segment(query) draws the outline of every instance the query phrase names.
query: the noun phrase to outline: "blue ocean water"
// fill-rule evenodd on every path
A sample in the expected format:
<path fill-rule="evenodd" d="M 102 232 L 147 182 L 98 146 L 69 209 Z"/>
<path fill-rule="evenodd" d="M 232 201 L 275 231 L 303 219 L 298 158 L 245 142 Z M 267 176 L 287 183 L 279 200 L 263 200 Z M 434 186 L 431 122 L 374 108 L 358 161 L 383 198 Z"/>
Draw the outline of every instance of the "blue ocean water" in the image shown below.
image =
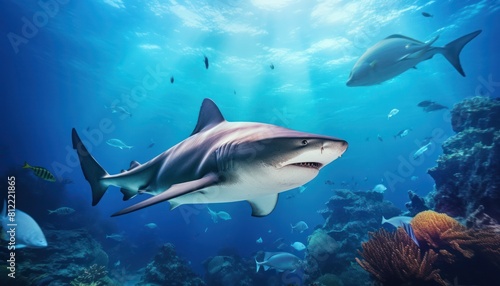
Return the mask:
<path fill-rule="evenodd" d="M 318 213 L 336 188 L 368 190 L 381 183 L 389 187 L 383 197 L 404 210 L 408 189 L 424 195 L 433 189 L 434 180 L 426 173 L 441 153 L 440 143 L 453 134 L 448 109 L 425 113 L 417 104 L 424 100 L 433 100 L 450 108 L 460 100 L 477 95 L 497 97 L 499 85 L 486 85 L 488 81 L 498 82 L 499 44 L 494 38 L 500 27 L 498 20 L 500 5 L 498 1 L 292 1 L 236 0 L 202 1 L 141 1 L 113 0 L 24 2 L 8 0 L 0 3 L 2 113 L 1 174 L 20 169 L 24 162 L 47 168 L 60 180 L 67 179 L 73 182 L 55 190 L 52 183 L 30 178 L 37 184 L 28 186 L 37 196 L 17 194 L 17 206 L 36 217 L 40 224 L 65 224 L 46 215 L 46 210 L 64 206 L 75 208 L 78 219 L 71 223 L 91 230 L 106 250 L 116 247 L 116 242 L 106 239 L 106 234 L 124 233 L 129 251 L 116 251 L 110 259 L 138 267 L 147 263 L 162 244 L 171 242 L 197 273 L 203 274 L 202 261 L 224 248 L 235 248 L 242 256 L 249 257 L 283 235 L 305 243 L 310 232 L 290 235 L 290 223 L 305 220 L 312 229 L 325 221 Z M 170 211 L 167 202 L 127 215 L 111 218 L 111 214 L 138 201 L 123 202 L 118 188 L 111 187 L 97 206 L 91 207 L 91 190 L 76 161 L 71 144 L 71 129 L 76 128 L 91 144 L 91 153 L 104 168 L 113 174 L 127 168 L 132 159 L 144 163 L 189 136 L 195 125 L 203 98 L 213 98 L 228 121 L 248 121 L 270 123 L 298 130 L 338 137 L 349 141 L 349 148 L 342 157 L 324 168 L 301 194 L 297 189 L 282 193 L 275 211 L 267 217 L 253 218 L 246 202 L 210 205 L 213 210 L 230 212 L 232 219 L 214 224 L 204 204 Z M 401 34 L 424 42 L 440 35 L 434 46 L 441 46 L 461 36 L 479 29 L 483 32 L 465 47 L 460 58 L 467 77 L 462 77 L 440 54 L 387 82 L 369 87 L 347 87 L 345 83 L 354 64 L 366 49 L 391 34 Z M 418 163 L 408 163 L 425 138 L 433 134 L 437 143 Z M 121 150 L 108 145 L 105 140 L 117 137 L 134 148 Z M 113 105 L 123 106 L 131 115 L 111 111 Z M 395 135 L 403 129 L 412 129 L 407 137 L 395 139 Z M 110 124 L 112 131 L 101 134 L 102 124 Z M 387 115 L 395 107 L 400 112 L 388 120 Z M 151 221 L 159 225 L 155 230 L 143 226 Z M 205 69 L 204 56 L 209 59 L 209 68 Z M 434 17 L 423 17 L 423 10 Z M 255 243 L 260 236 L 264 244 Z"/>

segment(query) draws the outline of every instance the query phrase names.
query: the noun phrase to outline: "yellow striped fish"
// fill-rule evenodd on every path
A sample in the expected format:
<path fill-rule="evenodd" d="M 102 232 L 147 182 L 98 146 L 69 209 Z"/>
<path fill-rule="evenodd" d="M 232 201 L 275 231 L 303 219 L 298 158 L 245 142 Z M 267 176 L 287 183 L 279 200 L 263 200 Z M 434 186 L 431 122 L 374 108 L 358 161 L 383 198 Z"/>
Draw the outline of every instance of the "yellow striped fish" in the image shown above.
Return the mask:
<path fill-rule="evenodd" d="M 47 181 L 54 182 L 56 181 L 56 178 L 46 169 L 42 167 L 34 166 L 30 166 L 26 161 L 23 167 L 23 168 L 27 168 L 32 169 L 35 175 Z"/>

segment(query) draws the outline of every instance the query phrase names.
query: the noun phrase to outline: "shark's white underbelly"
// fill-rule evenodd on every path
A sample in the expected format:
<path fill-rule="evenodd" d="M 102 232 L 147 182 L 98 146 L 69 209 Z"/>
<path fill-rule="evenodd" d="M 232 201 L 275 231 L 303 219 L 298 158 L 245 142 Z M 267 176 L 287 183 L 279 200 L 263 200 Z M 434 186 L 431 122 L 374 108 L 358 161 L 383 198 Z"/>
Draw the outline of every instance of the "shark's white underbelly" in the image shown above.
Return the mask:
<path fill-rule="evenodd" d="M 318 174 L 318 170 L 306 170 L 296 167 L 294 168 L 287 168 L 286 170 L 278 171 L 274 168 L 265 169 L 241 172 L 234 181 L 213 186 L 180 196 L 168 201 L 175 205 L 190 204 L 220 203 L 242 201 L 272 194 L 275 194 L 296 188 L 310 181 Z"/>

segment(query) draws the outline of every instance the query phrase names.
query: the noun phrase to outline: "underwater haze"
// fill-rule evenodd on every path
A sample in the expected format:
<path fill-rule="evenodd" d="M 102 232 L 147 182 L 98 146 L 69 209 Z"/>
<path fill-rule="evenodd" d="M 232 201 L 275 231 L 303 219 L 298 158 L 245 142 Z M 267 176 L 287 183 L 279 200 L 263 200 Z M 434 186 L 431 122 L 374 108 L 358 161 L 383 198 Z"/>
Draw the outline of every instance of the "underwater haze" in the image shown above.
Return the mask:
<path fill-rule="evenodd" d="M 372 217 L 375 208 L 387 217 L 405 214 L 409 189 L 422 198 L 435 190 L 435 179 L 427 173 L 443 153 L 442 144 L 453 135 L 451 110 L 456 103 L 477 96 L 498 98 L 500 85 L 499 1 L 338 1 L 248 0 L 179 1 L 97 0 L 82 1 L 62 0 L 21 1 L 7 0 L 0 3 L 1 106 L 2 138 L 0 145 L 1 172 L 6 190 L 8 175 L 16 178 L 16 208 L 30 215 L 43 230 L 48 244 L 46 248 L 29 247 L 17 250 L 16 279 L 28 285 L 69 285 L 73 282 L 90 283 L 100 280 L 101 285 L 181 285 L 182 281 L 192 281 L 190 285 L 361 285 L 376 280 L 356 264 L 357 250 L 376 228 L 361 226 L 367 221 L 380 225 L 382 216 Z M 167 201 L 119 217 L 110 217 L 116 212 L 150 197 L 147 193 L 123 202 L 119 187 L 111 186 L 97 205 L 92 207 L 92 190 L 82 171 L 71 137 L 72 127 L 78 132 L 92 155 L 106 171 L 114 175 L 129 168 L 131 160 L 143 164 L 190 136 L 196 126 L 201 105 L 205 97 L 213 100 L 227 121 L 259 122 L 347 140 L 349 147 L 341 157 L 322 168 L 318 175 L 304 186 L 281 193 L 275 210 L 265 217 L 253 217 L 250 205 L 246 201 L 228 203 L 184 205 L 171 211 Z M 328 252 L 334 267 L 318 266 L 339 277 L 343 284 L 329 284 L 316 280 L 322 275 L 306 267 L 292 271 L 273 264 L 270 270 L 256 272 L 256 260 L 271 259 L 265 252 L 287 252 L 307 261 L 312 254 L 312 234 L 328 226 L 324 210 L 338 189 L 357 193 L 383 194 L 383 201 L 366 206 L 365 216 L 359 216 L 361 236 L 334 237 L 336 246 L 347 254 Z M 465 45 L 459 56 L 465 78 L 439 53 L 387 81 L 367 86 L 346 86 L 350 74 L 359 58 L 371 47 L 390 35 L 402 35 L 419 41 L 407 45 L 424 45 L 437 37 L 431 47 L 441 47 L 478 29 L 483 31 Z M 166 267 L 159 253 L 178 258 L 176 275 L 161 278 L 151 267 Z M 92 281 L 79 277 L 94 264 L 108 271 Z M 86 248 L 101 248 L 107 259 L 98 259 Z M 65 264 L 67 271 L 41 275 L 39 268 L 62 269 Z M 50 263 L 43 258 L 60 252 L 60 264 Z M 307 223 L 308 229 L 299 232 L 290 227 L 302 221 Z M 439 107 L 433 110 L 421 105 L 425 100 Z M 75 258 L 65 248 L 86 253 Z M 303 243 L 310 248 L 298 250 L 293 242 Z M 341 278 L 359 275 L 358 283 Z M 414 153 L 430 142 L 429 148 L 419 155 Z M 15 282 L 2 272 L 0 281 Z M 381 61 L 369 62 L 375 72 Z M 51 182 L 44 170 L 49 171 L 57 180 Z M 4 262 L 9 253 L 4 249 L 0 253 Z M 166 244 L 175 248 L 175 255 L 168 251 Z M 226 257 L 217 262 L 213 257 Z"/>

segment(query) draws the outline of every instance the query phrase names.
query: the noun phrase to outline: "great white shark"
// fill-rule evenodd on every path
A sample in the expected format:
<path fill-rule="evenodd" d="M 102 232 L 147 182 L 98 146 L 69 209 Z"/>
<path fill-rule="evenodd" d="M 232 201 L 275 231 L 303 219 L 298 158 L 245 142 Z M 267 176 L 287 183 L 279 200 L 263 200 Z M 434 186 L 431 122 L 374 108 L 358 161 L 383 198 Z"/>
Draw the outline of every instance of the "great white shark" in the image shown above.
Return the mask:
<path fill-rule="evenodd" d="M 132 161 L 129 169 L 114 175 L 108 174 L 90 154 L 73 127 L 72 132 L 73 148 L 77 151 L 83 173 L 92 190 L 92 205 L 97 205 L 109 186 L 119 186 L 123 195 L 123 200 L 128 200 L 139 194 L 147 193 L 154 196 L 113 214 L 115 216 L 126 214 L 168 200 L 171 210 L 183 204 L 218 203 L 241 201 L 248 201 L 252 209 L 252 216 L 265 216 L 272 212 L 277 203 L 279 193 L 301 186 L 315 178 L 323 167 L 340 157 L 347 149 L 348 143 L 344 140 L 332 137 L 296 131 L 274 125 L 250 122 L 230 122 L 226 121 L 215 103 L 209 99 L 204 99 L 199 114 L 196 126 L 190 136 L 144 164 Z"/>
<path fill-rule="evenodd" d="M 443 47 L 435 47 L 431 45 L 440 37 L 437 36 L 430 41 L 424 43 L 406 36 L 396 34 L 387 37 L 365 51 L 355 64 L 351 71 L 346 85 L 351 87 L 356 86 L 368 86 L 378 84 L 393 78 L 411 68 L 416 68 L 416 65 L 423 61 L 429 60 L 436 54 L 442 54 L 462 76 L 466 76 L 460 62 L 459 56 L 464 46 L 481 33 L 481 29 L 463 36 L 447 44 Z"/>

